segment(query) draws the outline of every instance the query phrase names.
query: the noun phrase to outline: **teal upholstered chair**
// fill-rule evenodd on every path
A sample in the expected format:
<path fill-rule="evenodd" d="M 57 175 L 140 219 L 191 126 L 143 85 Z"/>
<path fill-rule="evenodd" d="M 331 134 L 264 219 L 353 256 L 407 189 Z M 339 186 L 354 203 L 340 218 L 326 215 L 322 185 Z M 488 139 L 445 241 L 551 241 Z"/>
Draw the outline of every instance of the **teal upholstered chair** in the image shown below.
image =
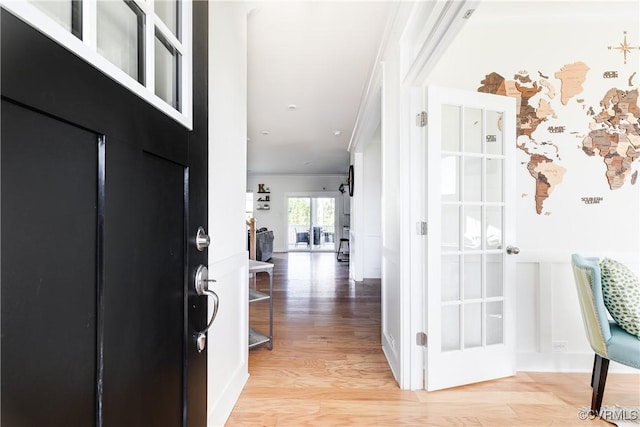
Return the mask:
<path fill-rule="evenodd" d="M 601 285 L 601 271 L 598 258 L 585 258 L 577 254 L 572 254 L 572 264 L 582 316 L 589 342 L 595 353 L 591 384 L 593 390 L 592 395 L 591 409 L 595 414 L 599 413 L 601 407 L 609 364 L 610 360 L 632 367 L 640 368 L 640 339 L 624 330 L 616 323 L 608 318 Z"/>

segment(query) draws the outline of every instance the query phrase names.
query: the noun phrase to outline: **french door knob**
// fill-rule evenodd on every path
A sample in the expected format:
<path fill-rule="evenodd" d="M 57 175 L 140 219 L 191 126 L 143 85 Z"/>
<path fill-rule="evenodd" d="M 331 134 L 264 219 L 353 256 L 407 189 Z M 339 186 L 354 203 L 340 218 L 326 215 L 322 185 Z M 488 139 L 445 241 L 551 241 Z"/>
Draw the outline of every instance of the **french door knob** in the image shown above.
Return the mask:
<path fill-rule="evenodd" d="M 515 255 L 519 254 L 520 250 L 518 247 L 512 246 L 507 246 L 506 250 L 507 254 L 511 255 Z"/>

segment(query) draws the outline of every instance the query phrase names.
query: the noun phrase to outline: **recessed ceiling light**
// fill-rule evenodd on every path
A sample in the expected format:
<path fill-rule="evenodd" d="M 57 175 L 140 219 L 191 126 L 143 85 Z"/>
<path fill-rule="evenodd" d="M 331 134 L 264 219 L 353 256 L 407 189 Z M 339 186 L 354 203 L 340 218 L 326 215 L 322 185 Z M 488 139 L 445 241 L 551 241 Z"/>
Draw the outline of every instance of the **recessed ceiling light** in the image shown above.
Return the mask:
<path fill-rule="evenodd" d="M 297 106 L 295 104 L 291 104 L 288 106 L 288 110 L 292 110 L 292 111 L 297 109 Z"/>
<path fill-rule="evenodd" d="M 267 130 L 263 130 L 261 133 L 264 135 L 269 135 L 270 132 Z"/>
<path fill-rule="evenodd" d="M 332 133 L 336 136 L 340 136 L 342 132 L 340 130 L 336 130 Z"/>

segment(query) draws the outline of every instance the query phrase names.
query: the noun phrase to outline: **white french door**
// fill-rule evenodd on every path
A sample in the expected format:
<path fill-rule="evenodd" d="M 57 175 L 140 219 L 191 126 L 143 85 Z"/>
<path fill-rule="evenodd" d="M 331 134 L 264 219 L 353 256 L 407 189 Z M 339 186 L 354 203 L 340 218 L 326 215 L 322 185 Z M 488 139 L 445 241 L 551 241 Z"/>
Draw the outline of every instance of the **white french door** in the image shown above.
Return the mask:
<path fill-rule="evenodd" d="M 426 94 L 428 116 L 426 173 L 427 204 L 426 209 L 428 222 L 425 318 L 428 339 L 425 358 L 426 390 L 435 390 L 513 375 L 515 371 L 515 328 L 514 257 L 507 254 L 519 252 L 509 244 L 515 244 L 515 99 L 502 96 L 428 86 Z"/>

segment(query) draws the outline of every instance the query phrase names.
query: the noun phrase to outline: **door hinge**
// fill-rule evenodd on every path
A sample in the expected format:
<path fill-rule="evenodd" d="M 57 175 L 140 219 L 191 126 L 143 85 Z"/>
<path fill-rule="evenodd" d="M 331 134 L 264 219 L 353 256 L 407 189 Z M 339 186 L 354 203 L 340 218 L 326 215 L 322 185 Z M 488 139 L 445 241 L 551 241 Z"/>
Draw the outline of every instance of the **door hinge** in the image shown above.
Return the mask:
<path fill-rule="evenodd" d="M 424 111 L 416 115 L 416 125 L 419 127 L 426 127 L 427 123 L 427 112 L 424 112 Z"/>
<path fill-rule="evenodd" d="M 428 340 L 427 339 L 427 334 L 423 332 L 418 332 L 416 335 L 416 343 L 418 346 L 422 346 L 427 347 Z"/>
<path fill-rule="evenodd" d="M 428 227 L 427 222 L 423 221 L 417 223 L 417 234 L 420 235 L 427 235 L 428 233 Z"/>

